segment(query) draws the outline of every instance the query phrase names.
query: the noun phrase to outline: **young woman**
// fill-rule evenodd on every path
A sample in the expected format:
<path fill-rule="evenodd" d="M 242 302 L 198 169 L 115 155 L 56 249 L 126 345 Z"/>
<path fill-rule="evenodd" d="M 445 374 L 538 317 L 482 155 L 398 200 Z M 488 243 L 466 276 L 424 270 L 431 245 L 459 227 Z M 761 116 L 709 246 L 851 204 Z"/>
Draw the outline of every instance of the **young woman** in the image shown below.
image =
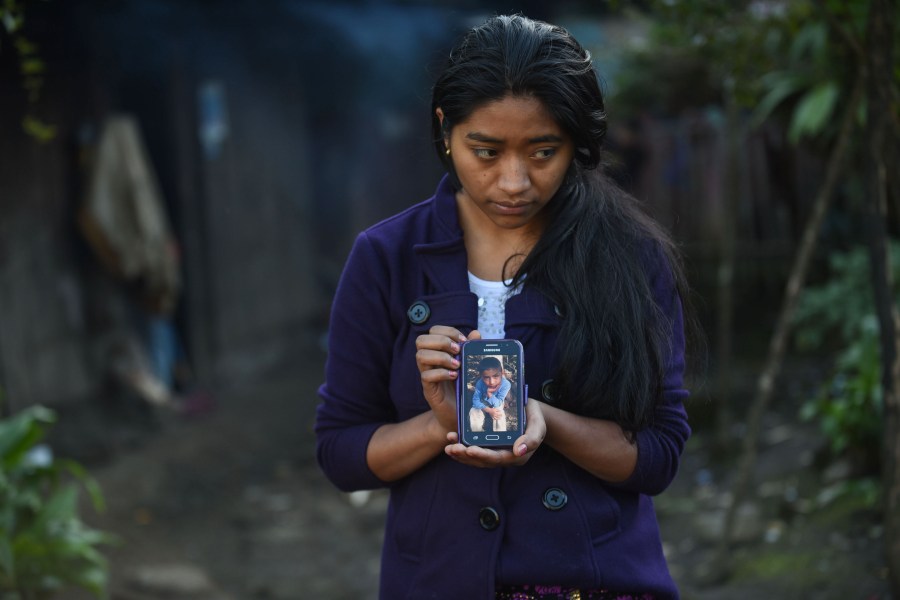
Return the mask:
<path fill-rule="evenodd" d="M 381 597 L 385 599 L 602 598 L 675 598 L 679 595 L 665 563 L 651 496 L 662 492 L 674 477 L 690 431 L 683 405 L 682 275 L 667 237 L 637 209 L 635 201 L 608 181 L 600 165 L 606 118 L 602 95 L 588 54 L 564 29 L 518 16 L 499 16 L 470 31 L 455 48 L 433 91 L 432 113 L 435 147 L 448 172 L 433 197 L 361 233 L 351 252 L 334 300 L 326 375 L 316 424 L 318 459 L 326 475 L 343 491 L 389 486 L 391 492 L 382 558 Z M 455 382 L 459 375 L 458 351 L 463 340 L 481 337 L 480 330 L 520 340 L 524 346 L 525 378 L 530 390 L 526 433 L 507 451 L 458 444 Z"/>

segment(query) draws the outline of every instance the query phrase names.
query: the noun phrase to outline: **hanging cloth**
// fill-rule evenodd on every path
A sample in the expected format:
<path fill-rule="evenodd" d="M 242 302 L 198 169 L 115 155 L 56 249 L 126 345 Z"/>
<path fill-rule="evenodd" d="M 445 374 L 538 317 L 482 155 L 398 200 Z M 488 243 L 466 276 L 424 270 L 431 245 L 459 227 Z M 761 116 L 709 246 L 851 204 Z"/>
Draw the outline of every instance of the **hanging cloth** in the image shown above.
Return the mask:
<path fill-rule="evenodd" d="M 112 115 L 103 123 L 86 196 L 79 212 L 79 225 L 93 251 L 108 270 L 135 290 L 141 303 L 154 313 L 169 314 L 174 310 L 181 287 L 181 281 L 177 246 L 167 214 L 156 175 L 151 164 L 136 121 L 131 115 Z"/>

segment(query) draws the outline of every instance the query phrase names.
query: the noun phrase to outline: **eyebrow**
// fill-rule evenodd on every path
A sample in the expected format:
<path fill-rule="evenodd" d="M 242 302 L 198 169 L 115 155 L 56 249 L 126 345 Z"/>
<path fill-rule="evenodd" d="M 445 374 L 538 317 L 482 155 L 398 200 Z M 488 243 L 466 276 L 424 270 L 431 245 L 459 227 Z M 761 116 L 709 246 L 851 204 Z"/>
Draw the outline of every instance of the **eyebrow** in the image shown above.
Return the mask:
<path fill-rule="evenodd" d="M 485 143 L 502 144 L 504 141 L 478 132 L 468 132 L 465 137 L 471 140 Z M 561 143 L 564 141 L 562 137 L 551 134 L 547 134 L 529 139 L 528 142 L 532 144 L 539 143 Z"/>

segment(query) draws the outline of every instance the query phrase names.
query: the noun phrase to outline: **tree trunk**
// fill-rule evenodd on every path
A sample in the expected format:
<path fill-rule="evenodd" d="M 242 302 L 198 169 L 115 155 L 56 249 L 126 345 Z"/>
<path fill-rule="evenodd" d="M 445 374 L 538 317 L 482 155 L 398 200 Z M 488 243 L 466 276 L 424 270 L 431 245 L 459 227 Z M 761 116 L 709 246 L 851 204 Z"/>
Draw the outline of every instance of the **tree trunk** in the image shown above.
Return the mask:
<path fill-rule="evenodd" d="M 715 440 L 716 446 L 723 451 L 734 448 L 730 434 L 732 421 L 731 398 L 732 381 L 734 286 L 736 225 L 740 191 L 739 178 L 739 148 L 743 133 L 739 125 L 738 108 L 733 95 L 733 83 L 728 86 L 726 105 L 726 136 L 727 156 L 724 208 L 721 225 L 720 254 L 717 282 L 717 370 L 716 392 L 717 396 Z"/>
<path fill-rule="evenodd" d="M 729 570 L 728 553 L 734 528 L 737 508 L 748 492 L 755 468 L 758 438 L 762 417 L 769 403 L 785 352 L 798 299 L 806 278 L 809 265 L 816 246 L 818 234 L 840 176 L 845 165 L 845 158 L 862 92 L 863 83 L 862 78 L 858 78 L 845 109 L 838 138 L 829 158 L 825 180 L 816 199 L 788 280 L 781 310 L 774 334 L 770 342 L 768 355 L 764 368 L 757 381 L 757 390 L 748 418 L 748 429 L 743 441 L 742 456 L 729 507 L 726 513 L 723 532 L 717 551 L 717 562 L 723 574 Z"/>
<path fill-rule="evenodd" d="M 893 597 L 900 598 L 900 361 L 898 347 L 900 331 L 900 315 L 893 298 L 891 269 L 887 230 L 887 166 L 884 158 L 889 149 L 887 136 L 890 131 L 891 83 L 893 73 L 892 48 L 893 7 L 891 0 L 872 0 L 868 17 L 865 73 L 868 105 L 866 129 L 866 180 L 865 231 L 869 245 L 872 281 L 876 311 L 879 319 L 884 421 L 882 460 L 882 484 L 884 493 L 885 547 Z"/>

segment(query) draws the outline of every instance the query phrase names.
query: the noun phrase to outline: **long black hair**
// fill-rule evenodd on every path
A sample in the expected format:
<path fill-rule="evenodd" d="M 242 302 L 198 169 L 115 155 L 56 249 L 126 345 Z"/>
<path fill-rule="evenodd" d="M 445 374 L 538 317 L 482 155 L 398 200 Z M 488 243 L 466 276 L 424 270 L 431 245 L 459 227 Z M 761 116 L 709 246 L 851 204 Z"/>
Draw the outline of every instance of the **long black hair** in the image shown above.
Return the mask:
<path fill-rule="evenodd" d="M 494 17 L 468 32 L 451 53 L 448 64 L 434 85 L 432 101 L 432 131 L 436 151 L 458 189 L 460 184 L 451 159 L 445 152 L 444 140 L 454 125 L 466 120 L 477 108 L 508 95 L 533 97 L 539 100 L 574 142 L 575 156 L 558 193 L 544 208 L 547 227 L 516 273 L 511 286 L 525 285 L 541 292 L 560 308 L 563 316 L 557 347 L 558 370 L 554 375 L 554 404 L 576 413 L 615 420 L 627 430 L 636 431 L 648 426 L 661 395 L 664 369 L 672 351 L 670 337 L 672 324 L 662 313 L 652 290 L 651 271 L 658 267 L 674 280 L 673 293 L 687 297 L 679 256 L 666 233 L 640 210 L 636 200 L 620 189 L 602 173 L 602 147 L 607 128 L 603 95 L 588 52 L 563 28 L 517 15 Z M 435 115 L 437 107 L 444 113 L 443 124 Z"/>

